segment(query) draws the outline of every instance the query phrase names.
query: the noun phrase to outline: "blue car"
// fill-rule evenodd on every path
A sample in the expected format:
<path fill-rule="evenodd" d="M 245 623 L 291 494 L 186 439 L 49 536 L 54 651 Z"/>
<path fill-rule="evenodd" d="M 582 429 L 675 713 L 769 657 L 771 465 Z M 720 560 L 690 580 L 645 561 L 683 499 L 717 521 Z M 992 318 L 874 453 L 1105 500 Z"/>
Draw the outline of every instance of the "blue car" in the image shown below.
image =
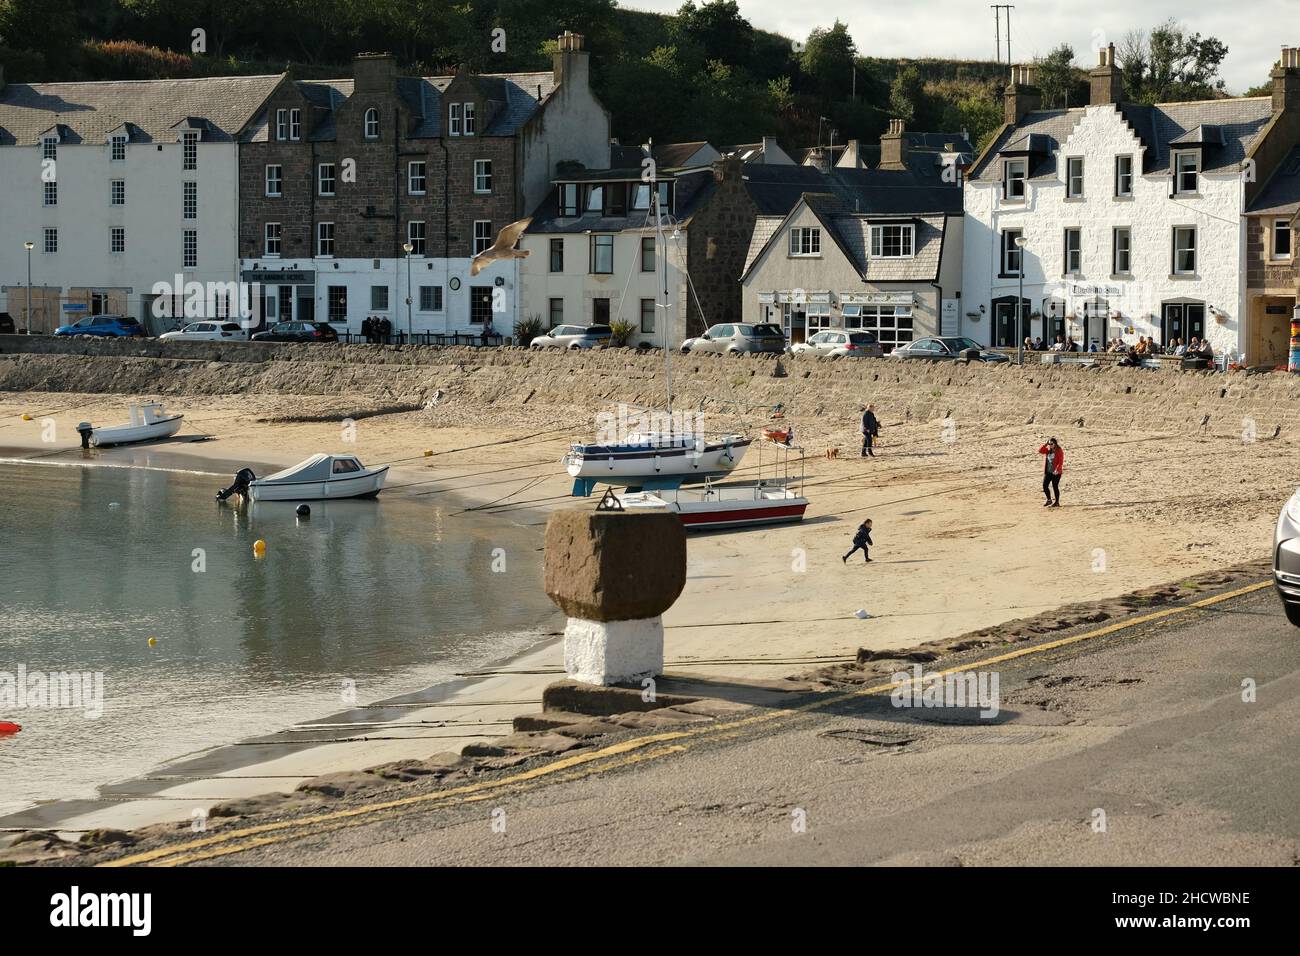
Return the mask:
<path fill-rule="evenodd" d="M 115 337 L 129 337 L 134 336 L 143 337 L 147 334 L 137 319 L 128 317 L 108 315 L 95 315 L 86 317 L 72 324 L 58 327 L 53 334 L 57 336 L 72 336 L 85 335 Z"/>

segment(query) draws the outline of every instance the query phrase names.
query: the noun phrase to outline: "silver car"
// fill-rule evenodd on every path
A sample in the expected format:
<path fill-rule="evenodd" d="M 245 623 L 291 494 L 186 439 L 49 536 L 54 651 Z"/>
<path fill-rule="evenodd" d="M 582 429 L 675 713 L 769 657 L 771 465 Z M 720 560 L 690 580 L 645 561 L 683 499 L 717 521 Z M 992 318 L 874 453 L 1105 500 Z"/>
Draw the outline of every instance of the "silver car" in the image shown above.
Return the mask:
<path fill-rule="evenodd" d="M 1281 599 L 1288 621 L 1300 628 L 1300 490 L 1297 490 L 1282 509 L 1276 527 L 1273 551 L 1273 574 L 1275 587 Z"/>
<path fill-rule="evenodd" d="M 883 352 L 874 334 L 863 330 L 848 329 L 850 330 L 822 330 L 809 337 L 807 341 L 793 345 L 790 350 L 795 354 L 805 354 L 825 356 L 834 358 L 847 357 L 881 357 Z"/>
<path fill-rule="evenodd" d="M 1007 355 L 987 349 L 969 337 L 951 336 L 923 338 L 896 348 L 890 353 L 891 357 L 907 359 L 954 360 L 968 357 L 986 362 L 1005 362 L 1010 360 Z"/>
<path fill-rule="evenodd" d="M 534 338 L 530 344 L 532 348 L 590 349 L 599 346 L 609 345 L 612 338 L 612 328 L 607 325 L 578 326 L 574 325 L 559 325 L 544 335 Z"/>
<path fill-rule="evenodd" d="M 196 341 L 229 339 L 245 341 L 250 337 L 248 331 L 235 322 L 205 321 L 191 323 L 178 330 L 166 332 L 158 337 L 163 341 Z"/>
<path fill-rule="evenodd" d="M 700 336 L 684 340 L 681 347 L 682 353 L 709 352 L 735 355 L 744 352 L 767 353 L 783 353 L 785 349 L 785 335 L 779 326 L 772 324 L 743 324 L 723 323 L 712 326 Z"/>

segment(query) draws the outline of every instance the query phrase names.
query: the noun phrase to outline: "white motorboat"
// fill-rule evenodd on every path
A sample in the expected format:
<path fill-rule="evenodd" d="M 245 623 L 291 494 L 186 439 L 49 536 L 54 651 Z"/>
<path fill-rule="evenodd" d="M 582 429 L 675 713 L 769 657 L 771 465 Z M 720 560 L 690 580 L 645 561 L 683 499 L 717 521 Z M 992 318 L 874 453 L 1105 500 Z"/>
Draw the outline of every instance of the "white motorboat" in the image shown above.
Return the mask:
<path fill-rule="evenodd" d="M 712 440 L 692 435 L 651 433 L 631 433 L 622 441 L 610 444 L 573 443 L 563 460 L 568 473 L 575 478 L 574 495 L 587 495 L 597 483 L 636 486 L 650 480 L 675 477 L 696 481 L 725 475 L 737 467 L 752 442 L 740 434 L 724 435 Z"/>
<path fill-rule="evenodd" d="M 254 501 L 304 501 L 377 497 L 383 486 L 389 466 L 367 469 L 356 457 L 316 454 L 296 465 L 260 479 L 253 476 L 250 470 L 244 469 L 237 475 L 235 484 L 217 496 L 222 500 L 234 493 L 245 494 Z"/>
<path fill-rule="evenodd" d="M 161 403 L 147 402 L 130 406 L 130 424 L 101 428 L 91 428 L 89 442 L 96 446 L 113 446 L 169 438 L 178 432 L 182 424 L 183 414 L 167 415 Z"/>

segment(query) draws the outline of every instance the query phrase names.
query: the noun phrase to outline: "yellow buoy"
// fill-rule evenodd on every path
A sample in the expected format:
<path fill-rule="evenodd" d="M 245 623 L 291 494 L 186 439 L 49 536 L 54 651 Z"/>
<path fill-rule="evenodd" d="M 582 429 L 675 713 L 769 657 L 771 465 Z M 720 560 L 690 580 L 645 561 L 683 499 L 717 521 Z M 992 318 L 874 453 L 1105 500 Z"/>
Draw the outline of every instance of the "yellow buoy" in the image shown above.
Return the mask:
<path fill-rule="evenodd" d="M 155 647 L 157 644 L 157 639 L 154 637 L 150 637 L 147 642 L 149 647 Z"/>
<path fill-rule="evenodd" d="M 424 457 L 430 457 L 434 454 L 432 450 L 425 450 L 423 453 Z"/>
<path fill-rule="evenodd" d="M 24 421 L 32 421 L 32 415 L 24 413 L 20 418 Z"/>
<path fill-rule="evenodd" d="M 266 548 L 265 540 L 259 539 L 253 543 L 253 551 L 254 555 L 259 557 L 265 554 Z"/>

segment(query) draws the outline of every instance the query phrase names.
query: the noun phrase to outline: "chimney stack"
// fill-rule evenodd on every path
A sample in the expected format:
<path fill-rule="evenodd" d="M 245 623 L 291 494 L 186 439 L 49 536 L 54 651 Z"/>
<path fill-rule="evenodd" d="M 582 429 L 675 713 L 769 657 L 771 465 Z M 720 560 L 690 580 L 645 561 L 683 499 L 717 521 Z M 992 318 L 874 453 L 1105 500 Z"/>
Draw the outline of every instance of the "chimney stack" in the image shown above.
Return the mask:
<path fill-rule="evenodd" d="M 1029 65 L 1014 65 L 1011 69 L 1011 81 L 1004 91 L 1004 121 L 1009 124 L 1019 124 L 1027 114 L 1041 108 L 1042 97 L 1041 92 L 1034 84 L 1035 75 L 1033 67 Z"/>
<path fill-rule="evenodd" d="M 389 53 L 361 53 L 354 58 L 354 87 L 357 92 L 366 92 L 390 94 L 396 89 L 397 69 L 395 56 Z"/>
<path fill-rule="evenodd" d="M 1115 62 L 1115 48 L 1113 43 L 1099 51 L 1099 65 L 1090 72 L 1090 106 L 1118 105 L 1123 100 L 1122 74 Z"/>
<path fill-rule="evenodd" d="M 1272 83 L 1272 108 L 1274 113 L 1300 110 L 1300 48 L 1283 46 L 1281 53 L 1281 57 L 1271 75 Z"/>
<path fill-rule="evenodd" d="M 883 170 L 907 170 L 907 145 L 904 135 L 904 121 L 900 119 L 890 119 L 888 130 L 881 138 L 881 158 L 879 168 Z"/>
<path fill-rule="evenodd" d="M 589 53 L 583 49 L 584 36 L 567 30 L 558 39 L 557 51 L 553 54 L 553 74 L 556 85 L 570 84 L 585 86 L 589 84 Z"/>
<path fill-rule="evenodd" d="M 810 161 L 809 165 L 823 173 L 829 173 L 831 168 L 831 152 L 827 147 L 817 146 L 811 150 L 809 157 Z"/>

